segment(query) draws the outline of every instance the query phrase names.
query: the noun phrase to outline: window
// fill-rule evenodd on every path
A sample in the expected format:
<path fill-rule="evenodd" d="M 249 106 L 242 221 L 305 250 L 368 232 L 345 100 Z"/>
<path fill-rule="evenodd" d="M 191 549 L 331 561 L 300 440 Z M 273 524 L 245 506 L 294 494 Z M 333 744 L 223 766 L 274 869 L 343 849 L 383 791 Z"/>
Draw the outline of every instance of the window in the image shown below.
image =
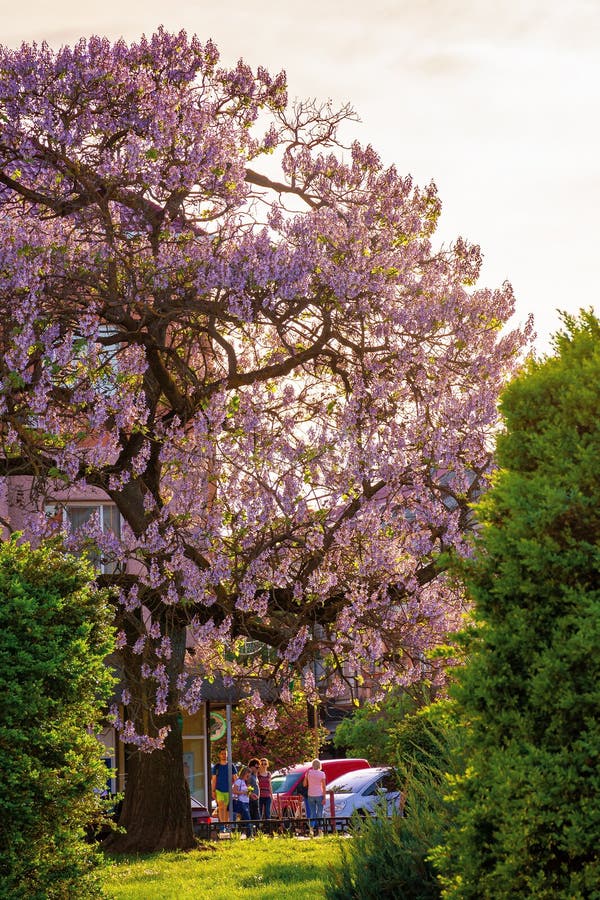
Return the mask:
<path fill-rule="evenodd" d="M 98 517 L 101 529 L 104 533 L 111 532 L 119 539 L 121 534 L 121 524 L 120 513 L 114 504 L 83 504 L 67 504 L 64 509 L 64 522 L 69 525 L 70 530 L 76 531 L 84 525 L 94 516 Z M 91 559 L 101 572 L 107 574 L 113 574 L 119 570 L 119 563 L 114 561 L 106 561 L 98 554 L 92 554 Z"/>
<path fill-rule="evenodd" d="M 397 773 L 395 771 L 391 771 L 387 773 L 381 778 L 380 789 L 386 792 L 394 792 L 399 790 L 399 781 Z"/>
<path fill-rule="evenodd" d="M 382 780 L 380 776 L 374 783 L 372 783 L 369 787 L 364 793 L 365 796 L 369 796 L 376 795 L 382 788 Z"/>
<path fill-rule="evenodd" d="M 260 641 L 245 638 L 237 644 L 236 653 L 230 653 L 228 656 L 229 659 L 233 659 L 237 656 L 246 658 L 247 659 L 252 657 L 256 658 L 260 657 L 263 662 L 273 662 L 277 661 L 277 651 L 272 647 Z"/>
<path fill-rule="evenodd" d="M 184 715 L 183 720 L 183 733 L 182 737 L 183 743 L 184 773 L 189 785 L 191 796 L 210 809 L 211 805 L 210 793 L 207 788 L 207 768 L 206 731 L 206 708 L 204 703 L 201 708 L 194 714 Z"/>
<path fill-rule="evenodd" d="M 74 390 L 78 384 L 90 381 L 101 395 L 108 397 L 114 394 L 116 389 L 115 380 L 118 374 L 118 365 L 117 354 L 120 345 L 116 339 L 117 330 L 113 325 L 98 325 L 96 341 L 74 331 L 71 337 L 71 358 L 61 363 L 58 377 L 69 390 Z M 62 342 L 57 342 L 57 350 L 62 347 Z"/>

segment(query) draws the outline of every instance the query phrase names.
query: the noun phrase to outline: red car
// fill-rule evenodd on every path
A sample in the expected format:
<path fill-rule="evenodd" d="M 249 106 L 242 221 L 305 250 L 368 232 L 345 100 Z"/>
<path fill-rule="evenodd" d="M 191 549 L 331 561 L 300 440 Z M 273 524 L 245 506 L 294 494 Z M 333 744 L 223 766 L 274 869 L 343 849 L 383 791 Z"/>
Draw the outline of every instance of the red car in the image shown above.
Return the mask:
<path fill-rule="evenodd" d="M 273 817 L 279 816 L 304 817 L 303 802 L 304 797 L 303 786 L 303 779 L 312 762 L 307 762 L 300 765 L 279 770 L 274 773 L 272 777 L 273 798 L 272 811 Z M 321 766 L 326 778 L 327 783 L 348 772 L 371 767 L 366 759 L 330 759 L 321 761 Z"/>

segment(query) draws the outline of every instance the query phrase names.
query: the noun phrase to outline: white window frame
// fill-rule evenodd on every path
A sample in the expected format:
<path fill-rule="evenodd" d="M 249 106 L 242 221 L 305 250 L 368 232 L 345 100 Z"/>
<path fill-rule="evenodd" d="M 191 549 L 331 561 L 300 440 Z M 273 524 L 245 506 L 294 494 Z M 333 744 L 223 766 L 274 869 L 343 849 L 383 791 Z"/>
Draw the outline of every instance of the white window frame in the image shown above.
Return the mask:
<path fill-rule="evenodd" d="M 88 519 L 95 514 L 99 514 L 100 526 L 103 533 L 109 530 L 108 523 L 105 524 L 105 509 L 116 510 L 118 525 L 118 532 L 116 536 L 120 539 L 122 531 L 122 517 L 115 504 L 109 501 L 83 499 L 74 501 L 68 501 L 57 504 L 48 504 L 45 508 L 46 515 L 50 518 L 57 516 L 57 508 L 60 507 L 60 521 L 64 530 L 69 532 L 72 528 L 72 522 L 69 516 L 69 510 L 84 509 L 91 510 Z M 114 574 L 118 569 L 118 563 L 101 563 L 97 563 L 97 570 L 103 574 Z"/>

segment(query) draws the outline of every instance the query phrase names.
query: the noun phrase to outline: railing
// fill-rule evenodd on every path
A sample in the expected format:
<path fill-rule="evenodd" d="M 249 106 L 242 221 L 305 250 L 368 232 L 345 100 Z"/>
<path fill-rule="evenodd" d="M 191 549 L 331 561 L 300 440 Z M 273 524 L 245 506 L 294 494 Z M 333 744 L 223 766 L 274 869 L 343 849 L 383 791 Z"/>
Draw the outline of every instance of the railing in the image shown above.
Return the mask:
<path fill-rule="evenodd" d="M 304 797 L 300 795 L 274 794 L 271 809 L 273 818 L 302 818 L 305 811 Z"/>
<path fill-rule="evenodd" d="M 268 834 L 284 833 L 302 835 L 307 835 L 311 833 L 310 821 L 305 814 L 304 798 L 298 795 L 288 796 L 277 796 L 278 804 L 273 803 L 272 810 L 276 813 L 269 819 L 214 821 L 195 821 L 195 835 L 204 840 L 220 839 L 224 836 L 228 837 L 233 833 L 245 833 L 249 835 L 260 832 Z M 333 792 L 328 793 L 329 815 L 316 820 L 317 824 L 316 830 L 326 834 L 344 833 L 348 831 L 350 819 L 346 817 L 336 817 Z"/>
<path fill-rule="evenodd" d="M 339 817 L 333 821 L 327 817 L 316 820 L 316 827 L 313 831 L 310 826 L 310 820 L 303 818 L 256 820 L 242 820 L 222 822 L 197 822 L 194 829 L 196 836 L 203 840 L 214 840 L 227 839 L 233 834 L 252 836 L 259 833 L 271 835 L 284 834 L 298 836 L 308 836 L 314 831 L 326 834 L 334 834 L 347 833 L 351 819 Z"/>

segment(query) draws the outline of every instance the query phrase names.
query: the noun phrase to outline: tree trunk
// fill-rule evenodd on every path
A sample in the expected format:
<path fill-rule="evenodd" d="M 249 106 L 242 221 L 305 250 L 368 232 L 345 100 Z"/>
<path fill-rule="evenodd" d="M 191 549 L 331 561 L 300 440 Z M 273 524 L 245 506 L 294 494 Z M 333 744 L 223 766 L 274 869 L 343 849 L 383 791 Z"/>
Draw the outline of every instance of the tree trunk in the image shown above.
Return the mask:
<path fill-rule="evenodd" d="M 189 788 L 184 776 L 181 733 L 176 716 L 165 717 L 173 727 L 165 742 L 165 748 L 148 753 L 136 751 L 129 756 L 125 792 L 119 827 L 127 830 L 125 834 L 115 833 L 109 835 L 104 846 L 112 852 L 147 852 L 161 850 L 187 850 L 196 846 L 192 826 Z"/>
<path fill-rule="evenodd" d="M 170 730 L 164 742 L 164 749 L 145 753 L 135 748 L 127 758 L 125 790 L 122 809 L 118 824 L 126 833 L 111 833 L 104 843 L 106 849 L 116 853 L 145 852 L 164 850 L 187 850 L 195 846 L 192 823 L 189 787 L 184 775 L 182 730 L 181 719 L 174 705 L 174 690 L 171 691 L 171 711 L 164 715 L 152 714 L 154 682 L 141 678 L 142 657 L 126 649 L 123 654 L 124 674 L 133 700 L 128 708 L 138 733 L 155 735 L 161 727 L 170 726 Z M 173 653 L 167 665 L 171 687 L 175 684 L 178 674 L 183 671 L 186 629 L 183 625 L 174 623 L 172 616 L 162 633 L 169 633 Z"/>

